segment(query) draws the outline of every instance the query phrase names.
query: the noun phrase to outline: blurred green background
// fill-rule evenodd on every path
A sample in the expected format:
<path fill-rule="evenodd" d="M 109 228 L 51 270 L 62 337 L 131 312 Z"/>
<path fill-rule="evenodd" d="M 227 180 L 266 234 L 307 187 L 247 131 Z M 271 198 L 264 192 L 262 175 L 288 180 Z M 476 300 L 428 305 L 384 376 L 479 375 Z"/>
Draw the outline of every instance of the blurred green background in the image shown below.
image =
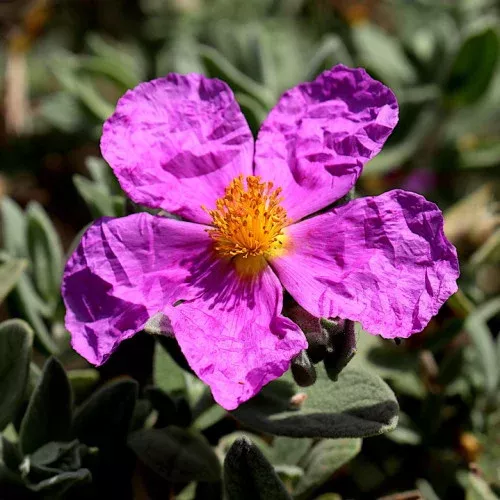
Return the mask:
<path fill-rule="evenodd" d="M 48 354 L 57 354 L 72 377 L 85 387 L 126 374 L 143 386 L 150 376 L 154 345 L 147 337 L 132 341 L 97 373 L 69 350 L 59 286 L 64 259 L 83 228 L 97 216 L 121 216 L 131 210 L 109 168 L 100 160 L 98 144 L 103 121 L 112 113 L 117 98 L 140 82 L 173 72 L 197 72 L 225 80 L 232 87 L 254 133 L 283 91 L 336 64 L 365 67 L 371 75 L 393 88 L 400 104 L 400 122 L 381 153 L 367 165 L 356 189 L 360 197 L 398 188 L 419 192 L 438 204 L 445 214 L 445 233 L 458 249 L 461 265 L 460 291 L 448 301 L 424 332 L 398 346 L 362 333 L 353 363 L 377 372 L 395 390 L 401 409 L 399 426 L 389 434 L 364 440 L 361 451 L 348 464 L 333 469 L 295 497 L 329 500 L 344 498 L 409 500 L 414 499 L 495 499 L 500 492 L 500 1 L 488 0 L 4 0 L 0 2 L 1 49 L 0 195 L 2 202 L 2 246 L 0 276 L 1 319 L 22 318 L 35 330 L 32 372 L 34 379 Z M 296 486 L 297 469 L 279 470 L 290 490 Z M 158 497 L 134 487 L 134 498 L 174 498 L 174 489 Z M 207 436 L 213 446 L 233 428 L 228 427 Z M 131 365 L 130 359 L 136 347 L 145 359 Z M 227 419 L 222 413 L 209 424 Z M 197 498 L 213 498 L 206 492 Z"/>

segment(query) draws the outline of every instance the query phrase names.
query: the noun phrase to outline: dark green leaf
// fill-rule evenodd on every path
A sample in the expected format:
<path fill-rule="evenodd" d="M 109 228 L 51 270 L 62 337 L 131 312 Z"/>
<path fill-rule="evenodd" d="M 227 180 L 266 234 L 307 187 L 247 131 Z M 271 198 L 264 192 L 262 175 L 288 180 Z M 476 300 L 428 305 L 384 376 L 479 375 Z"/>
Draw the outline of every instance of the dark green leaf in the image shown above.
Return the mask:
<path fill-rule="evenodd" d="M 330 478 L 335 471 L 350 460 L 360 452 L 362 441 L 361 439 L 329 439 L 321 441 L 316 445 L 312 449 L 301 464 L 304 470 L 304 475 L 301 477 L 294 490 L 294 496 L 300 498 L 309 498 L 310 494 Z"/>
<path fill-rule="evenodd" d="M 33 332 L 27 323 L 20 320 L 10 320 L 0 323 L 0 430 L 3 430 L 15 414 L 23 397 L 28 377 L 29 363 L 33 338 Z"/>
<path fill-rule="evenodd" d="M 22 455 L 19 449 L 18 443 L 9 441 L 5 436 L 0 436 L 0 464 L 5 464 L 5 466 L 13 471 L 17 471 L 22 460 Z"/>
<path fill-rule="evenodd" d="M 220 480 L 220 466 L 217 457 L 210 446 L 201 434 L 171 426 L 163 429 L 147 429 L 138 431 L 131 434 L 128 440 L 128 444 L 142 462 L 163 478 L 169 481 L 176 482 L 203 481 L 208 482 L 215 482 Z"/>
<path fill-rule="evenodd" d="M 476 30 L 465 39 L 452 65 L 451 70 L 445 85 L 445 91 L 450 102 L 456 105 L 465 105 L 473 103 L 483 95 L 487 89 L 495 72 L 499 51 L 499 42 L 496 27 L 486 26 L 478 30 Z"/>
<path fill-rule="evenodd" d="M 347 367 L 340 375 L 337 383 L 332 383 L 328 378 L 323 368 L 318 366 L 318 380 L 313 386 L 306 388 L 299 388 L 292 382 L 290 373 L 264 387 L 260 393 L 233 412 L 235 417 L 257 430 L 272 434 L 296 437 L 365 437 L 391 431 L 397 425 L 398 405 L 394 394 L 390 389 L 378 376 L 354 367 Z"/>
<path fill-rule="evenodd" d="M 100 449 L 110 449 L 114 446 L 125 442 L 131 421 L 137 396 L 138 388 L 137 383 L 133 380 L 119 380 L 103 387 L 93 394 L 75 413 L 73 428 L 75 436 L 83 443 L 89 446 L 94 446 Z"/>
<path fill-rule="evenodd" d="M 41 380 L 32 395 L 21 425 L 20 436 L 20 445 L 24 454 L 30 454 L 50 441 L 69 441 L 71 436 L 72 406 L 72 392 L 64 368 L 55 358 L 50 358 L 45 364 Z"/>
<path fill-rule="evenodd" d="M 222 484 L 219 482 L 198 482 L 196 488 L 194 500 L 220 500 L 222 497 Z"/>
<path fill-rule="evenodd" d="M 164 427 L 168 425 L 176 425 L 177 409 L 175 401 L 164 391 L 157 387 L 147 387 L 145 391 L 145 395 L 151 403 L 153 408 L 158 412 L 157 420 L 155 426 L 158 427 Z"/>
<path fill-rule="evenodd" d="M 278 500 L 283 500 L 291 498 L 284 485 L 278 477 L 272 466 L 267 460 L 259 449 L 250 441 L 246 438 L 239 438 L 232 446 L 226 456 L 224 463 L 224 485 L 228 500 L 265 500 L 269 499 Z"/>

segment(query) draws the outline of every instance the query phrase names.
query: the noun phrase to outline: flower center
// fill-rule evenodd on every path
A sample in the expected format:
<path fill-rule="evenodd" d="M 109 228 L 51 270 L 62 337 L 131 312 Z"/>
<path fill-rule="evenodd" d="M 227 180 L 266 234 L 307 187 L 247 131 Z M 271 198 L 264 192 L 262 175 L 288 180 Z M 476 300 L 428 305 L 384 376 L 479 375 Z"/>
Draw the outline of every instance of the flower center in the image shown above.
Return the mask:
<path fill-rule="evenodd" d="M 212 218 L 213 228 L 209 229 L 208 233 L 215 243 L 215 250 L 220 257 L 235 258 L 236 269 L 243 274 L 254 274 L 265 266 L 265 258 L 271 256 L 281 249 L 284 241 L 283 228 L 289 223 L 285 209 L 279 204 L 284 200 L 280 197 L 281 188 L 273 189 L 273 182 L 262 182 L 259 176 L 239 176 L 233 179 L 225 191 L 225 195 L 216 201 L 216 208 L 212 210 L 206 210 Z"/>

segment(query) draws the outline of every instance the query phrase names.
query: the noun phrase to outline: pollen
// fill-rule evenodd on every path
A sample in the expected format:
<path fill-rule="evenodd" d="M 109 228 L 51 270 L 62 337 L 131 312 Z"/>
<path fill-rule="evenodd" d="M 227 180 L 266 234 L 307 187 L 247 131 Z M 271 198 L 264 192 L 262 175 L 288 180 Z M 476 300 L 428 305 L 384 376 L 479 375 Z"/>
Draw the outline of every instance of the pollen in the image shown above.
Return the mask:
<path fill-rule="evenodd" d="M 281 188 L 274 188 L 273 182 L 263 182 L 259 176 L 246 176 L 240 175 L 234 179 L 225 190 L 225 195 L 216 201 L 216 207 L 213 211 L 205 209 L 212 218 L 212 228 L 207 230 L 210 236 L 214 241 L 214 247 L 217 254 L 222 257 L 235 258 L 236 267 L 246 274 L 252 274 L 252 270 L 258 271 L 266 265 L 264 259 L 278 253 L 282 248 L 284 241 L 283 228 L 290 223 L 285 210 L 282 206 Z"/>

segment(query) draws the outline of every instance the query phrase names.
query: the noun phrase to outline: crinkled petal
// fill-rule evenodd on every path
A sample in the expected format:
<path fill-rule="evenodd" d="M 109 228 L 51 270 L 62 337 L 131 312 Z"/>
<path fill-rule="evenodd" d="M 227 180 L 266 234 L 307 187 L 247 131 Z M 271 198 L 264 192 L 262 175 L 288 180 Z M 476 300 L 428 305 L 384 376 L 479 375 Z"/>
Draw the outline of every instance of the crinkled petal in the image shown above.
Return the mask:
<path fill-rule="evenodd" d="M 273 259 L 271 263 L 282 283 L 299 304 L 316 317 L 338 317 L 359 321 L 368 332 L 388 338 L 407 337 L 422 330 L 444 302 L 457 290 L 456 281 L 459 275 L 459 267 L 455 248 L 444 236 L 442 214 L 435 204 L 416 194 L 395 189 L 380 196 L 357 199 L 322 215 L 300 222 L 287 228 L 290 248 L 281 256 Z"/>
<path fill-rule="evenodd" d="M 141 84 L 124 95 L 118 102 L 115 113 L 104 124 L 101 146 L 102 154 L 111 166 L 123 189 L 133 201 L 155 208 L 161 208 L 194 221 L 209 222 L 209 216 L 202 210 L 201 205 L 213 208 L 216 199 L 222 196 L 225 188 L 238 174 L 251 175 L 254 147 L 252 134 L 231 90 L 224 82 L 194 74 L 184 75 L 170 74 L 165 77 Z"/>
<path fill-rule="evenodd" d="M 255 173 L 283 188 L 284 204 L 290 218 L 296 221 L 329 205 L 343 196 L 352 188 L 366 163 L 379 152 L 398 121 L 398 104 L 391 90 L 372 78 L 362 69 L 353 69 L 339 65 L 322 73 L 315 81 L 301 84 L 285 93 L 271 112 L 260 130 L 256 144 Z"/>
<path fill-rule="evenodd" d="M 201 260 L 210 248 L 211 241 L 202 225 L 168 219 L 143 213 L 117 219 L 104 218 L 95 222 L 84 234 L 79 245 L 67 263 L 64 274 L 62 291 L 66 307 L 66 327 L 71 334 L 73 348 L 90 362 L 97 365 L 104 363 L 120 342 L 140 330 L 149 317 L 163 309 L 165 305 L 175 300 L 175 293 L 187 296 L 186 281 L 194 262 Z"/>
<path fill-rule="evenodd" d="M 191 286 L 198 290 L 196 298 L 176 306 L 165 308 L 164 313 L 169 317 L 174 334 L 191 367 L 202 380 L 210 386 L 215 400 L 226 409 L 231 410 L 254 395 L 267 383 L 280 376 L 289 368 L 292 358 L 308 345 L 298 326 L 280 314 L 282 306 L 282 288 L 276 276 L 268 266 L 260 275 L 250 279 L 242 279 L 237 276 L 231 263 L 208 255 L 204 264 L 197 263 L 197 270 L 193 273 Z"/>

